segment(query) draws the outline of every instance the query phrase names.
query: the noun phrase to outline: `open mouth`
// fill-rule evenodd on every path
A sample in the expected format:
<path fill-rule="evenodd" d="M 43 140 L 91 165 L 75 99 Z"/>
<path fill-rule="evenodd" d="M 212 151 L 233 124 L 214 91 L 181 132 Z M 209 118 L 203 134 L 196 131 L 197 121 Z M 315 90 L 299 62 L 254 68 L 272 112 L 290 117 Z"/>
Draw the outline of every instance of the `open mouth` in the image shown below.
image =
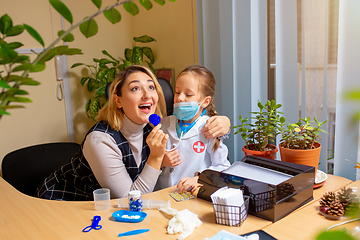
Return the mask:
<path fill-rule="evenodd" d="M 148 103 L 144 104 L 139 105 L 139 109 L 145 112 L 149 112 L 151 110 L 152 104 Z"/>

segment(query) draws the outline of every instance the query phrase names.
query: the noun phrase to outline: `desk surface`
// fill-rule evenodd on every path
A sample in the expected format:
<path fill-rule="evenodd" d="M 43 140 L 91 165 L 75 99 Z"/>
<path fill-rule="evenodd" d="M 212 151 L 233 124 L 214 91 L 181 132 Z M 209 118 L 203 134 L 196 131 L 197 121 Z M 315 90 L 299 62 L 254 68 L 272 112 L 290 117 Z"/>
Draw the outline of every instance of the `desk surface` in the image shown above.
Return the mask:
<path fill-rule="evenodd" d="M 351 218 L 343 217 L 339 220 L 329 220 L 322 216 L 317 209 L 319 205 L 319 201 L 314 201 L 302 209 L 294 212 L 286 217 L 262 229 L 269 234 L 274 236 L 278 239 L 297 239 L 295 236 L 301 236 L 299 239 L 316 239 L 316 236 L 327 229 L 327 228 L 350 219 Z M 360 188 L 360 181 L 356 181 L 346 186 L 347 187 L 356 187 Z M 345 227 L 351 226 L 347 229 L 353 229 L 356 226 L 346 225 L 341 226 L 333 229 L 339 230 Z M 351 225 L 359 225 L 359 221 Z"/>
<path fill-rule="evenodd" d="M 116 199 L 111 200 L 111 209 L 104 211 L 94 211 L 94 202 L 73 202 L 53 201 L 34 198 L 20 193 L 0 177 L 0 210 L 1 214 L 0 223 L 0 233 L 1 239 L 117 239 L 117 235 L 122 232 L 143 228 L 149 228 L 150 232 L 139 235 L 132 236 L 131 239 L 176 239 L 178 235 L 170 235 L 166 233 L 166 228 L 171 217 L 167 216 L 157 210 L 144 210 L 148 215 L 142 223 L 123 223 L 114 221 L 111 216 L 113 212 L 119 210 Z M 214 235 L 223 229 L 238 235 L 256 230 L 263 229 L 278 239 L 289 239 L 283 232 L 282 225 L 289 221 L 289 227 L 288 231 L 294 233 L 290 227 L 299 228 L 296 222 L 298 218 L 309 219 L 320 219 L 316 226 L 328 227 L 334 222 L 325 220 L 318 215 L 313 206 L 317 206 L 317 201 L 325 192 L 338 190 L 342 187 L 349 185 L 353 181 L 340 177 L 329 175 L 327 181 L 323 187 L 314 190 L 314 200 L 279 221 L 275 223 L 250 215 L 240 227 L 232 227 L 216 224 L 212 203 L 198 198 L 180 202 L 174 201 L 168 194 L 176 189 L 169 188 L 143 195 L 144 199 L 171 201 L 171 207 L 180 211 L 186 209 L 198 215 L 203 224 L 197 228 L 187 239 L 203 239 Z M 87 233 L 82 232 L 83 228 L 90 225 L 94 215 L 100 215 L 102 219 L 100 224 L 104 227 L 100 230 L 92 230 Z M 295 239 L 297 235 L 302 239 L 310 239 L 294 234 L 290 239 Z"/>

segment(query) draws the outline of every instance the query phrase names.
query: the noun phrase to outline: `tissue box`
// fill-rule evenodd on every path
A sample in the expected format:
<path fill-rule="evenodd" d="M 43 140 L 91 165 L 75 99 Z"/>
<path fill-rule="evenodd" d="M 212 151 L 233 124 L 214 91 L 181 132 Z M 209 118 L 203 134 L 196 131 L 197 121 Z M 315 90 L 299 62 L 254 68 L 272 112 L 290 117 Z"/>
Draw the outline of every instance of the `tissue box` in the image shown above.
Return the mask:
<path fill-rule="evenodd" d="M 213 203 L 214 213 L 215 213 L 216 223 L 226 225 L 240 227 L 247 217 L 249 202 L 249 198 L 248 196 L 244 196 L 244 203 L 240 206 L 236 206 L 219 204 Z"/>
<path fill-rule="evenodd" d="M 227 169 L 222 171 L 206 170 L 201 173 L 199 177 L 199 182 L 202 186 L 199 191 L 197 197 L 211 202 L 210 195 L 218 189 L 225 186 L 233 188 L 239 188 L 243 190 L 245 195 L 249 196 L 249 206 L 248 213 L 275 222 L 301 206 L 305 204 L 313 199 L 313 186 L 315 179 L 315 168 L 308 166 L 274 160 L 253 156 L 245 156 L 240 162 L 236 162 Z"/>

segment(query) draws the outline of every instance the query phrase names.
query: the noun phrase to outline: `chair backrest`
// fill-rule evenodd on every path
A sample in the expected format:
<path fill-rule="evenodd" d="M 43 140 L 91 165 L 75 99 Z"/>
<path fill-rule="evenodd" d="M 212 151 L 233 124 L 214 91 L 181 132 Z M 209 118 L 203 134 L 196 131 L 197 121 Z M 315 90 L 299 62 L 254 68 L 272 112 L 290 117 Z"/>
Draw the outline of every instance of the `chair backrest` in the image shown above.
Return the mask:
<path fill-rule="evenodd" d="M 71 159 L 80 148 L 79 143 L 59 142 L 54 143 L 48 143 L 31 146 L 16 150 L 7 154 L 3 159 L 2 164 L 2 168 L 3 178 L 15 188 L 22 193 L 33 196 L 37 187 L 53 172 L 58 169 L 63 165 L 71 160 Z"/>
<path fill-rule="evenodd" d="M 165 99 L 166 104 L 167 116 L 169 116 L 173 114 L 173 107 L 174 93 L 170 83 L 169 82 L 169 81 L 163 78 L 157 78 L 160 85 L 163 91 Z M 111 82 L 110 82 L 106 85 L 105 90 L 105 95 L 107 100 L 109 99 L 110 93 L 110 88 Z"/>
<path fill-rule="evenodd" d="M 169 81 L 163 78 L 157 78 L 160 85 L 163 91 L 165 99 L 166 104 L 167 116 L 169 116 L 173 114 L 174 95 L 174 93 L 170 83 L 169 82 Z"/>

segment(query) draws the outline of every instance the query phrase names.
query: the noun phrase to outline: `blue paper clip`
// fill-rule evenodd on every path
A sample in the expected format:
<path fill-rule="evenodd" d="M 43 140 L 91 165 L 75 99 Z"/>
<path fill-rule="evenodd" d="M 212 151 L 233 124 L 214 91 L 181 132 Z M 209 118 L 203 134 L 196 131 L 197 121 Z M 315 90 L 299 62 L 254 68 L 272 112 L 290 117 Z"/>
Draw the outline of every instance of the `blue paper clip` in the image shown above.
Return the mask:
<path fill-rule="evenodd" d="M 91 225 L 92 226 L 88 226 L 83 229 L 83 232 L 88 232 L 92 229 L 99 230 L 103 227 L 100 225 L 99 224 L 99 223 L 101 219 L 101 217 L 97 215 L 93 217 L 93 221 Z"/>

